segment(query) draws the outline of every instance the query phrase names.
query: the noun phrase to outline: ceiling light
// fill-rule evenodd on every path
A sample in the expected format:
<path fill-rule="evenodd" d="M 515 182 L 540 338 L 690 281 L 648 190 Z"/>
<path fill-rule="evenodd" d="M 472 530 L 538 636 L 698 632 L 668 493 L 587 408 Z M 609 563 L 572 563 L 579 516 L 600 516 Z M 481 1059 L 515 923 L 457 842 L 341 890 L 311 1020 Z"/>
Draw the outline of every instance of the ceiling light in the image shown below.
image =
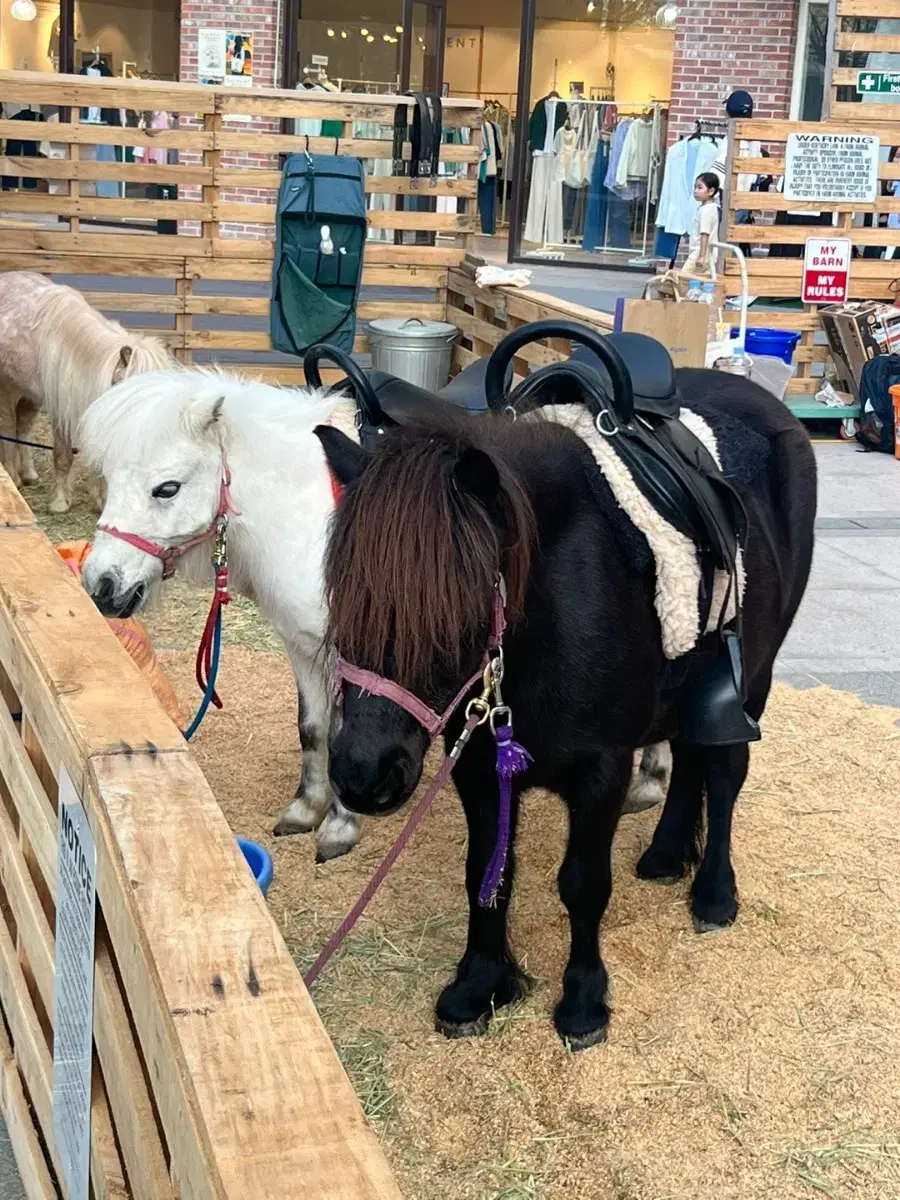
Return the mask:
<path fill-rule="evenodd" d="M 587 12 L 592 13 L 595 9 L 595 5 L 594 0 L 588 0 L 587 7 Z"/>
<path fill-rule="evenodd" d="M 369 33 L 368 29 L 361 29 L 359 32 L 359 36 L 362 37 L 368 37 Z"/>
<path fill-rule="evenodd" d="M 13 0 L 10 10 L 10 14 L 14 19 L 25 22 L 34 20 L 37 15 L 37 11 L 35 3 L 31 0 Z"/>
<path fill-rule="evenodd" d="M 370 43 L 374 42 L 375 39 L 373 35 L 370 34 L 366 36 L 366 40 L 369 44 Z"/>
<path fill-rule="evenodd" d="M 326 31 L 328 37 L 332 37 L 331 38 L 335 37 L 335 30 L 330 28 L 329 27 Z"/>
<path fill-rule="evenodd" d="M 403 29 L 402 25 L 396 25 L 395 27 L 395 31 L 398 35 L 403 33 Z"/>
<path fill-rule="evenodd" d="M 665 3 L 660 6 L 655 15 L 655 22 L 661 28 L 667 30 L 674 30 L 679 13 L 677 5 L 673 3 Z"/>
<path fill-rule="evenodd" d="M 348 35 L 346 31 L 342 30 L 339 36 L 343 39 L 347 39 Z"/>

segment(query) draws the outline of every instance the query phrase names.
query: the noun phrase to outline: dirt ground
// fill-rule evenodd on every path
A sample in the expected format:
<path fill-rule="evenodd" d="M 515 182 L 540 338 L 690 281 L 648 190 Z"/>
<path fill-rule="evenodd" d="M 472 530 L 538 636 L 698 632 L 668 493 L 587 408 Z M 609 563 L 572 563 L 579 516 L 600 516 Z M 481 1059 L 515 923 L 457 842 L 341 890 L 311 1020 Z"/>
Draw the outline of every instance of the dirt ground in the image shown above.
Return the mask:
<path fill-rule="evenodd" d="M 636 881 L 632 866 L 652 833 L 655 812 L 624 818 L 616 840 L 614 894 L 602 931 L 614 1007 L 609 1043 L 575 1056 L 564 1051 L 550 1020 L 567 948 L 567 921 L 554 884 L 564 838 L 563 808 L 554 797 L 534 791 L 526 799 L 512 924 L 514 945 L 538 985 L 523 1006 L 497 1018 L 486 1038 L 450 1043 L 432 1030 L 432 1003 L 463 949 L 465 824 L 452 789 L 442 795 L 339 958 L 314 988 L 314 998 L 410 1200 L 695 1200 L 762 1200 L 822 1197 L 894 1200 L 900 1195 L 900 978 L 900 869 L 900 711 L 865 706 L 853 697 L 823 689 L 799 693 L 779 685 L 774 691 L 735 820 L 735 858 L 742 908 L 733 931 L 699 937 L 692 933 L 685 884 L 664 888 Z M 276 863 L 270 907 L 301 969 L 307 965 L 360 891 L 402 824 L 402 815 L 365 825 L 362 844 L 345 859 L 317 867 L 312 838 L 271 839 L 270 829 L 298 780 L 299 760 L 291 672 L 249 604 L 228 610 L 220 689 L 226 711 L 210 715 L 195 742 L 196 752 L 234 830 L 270 847 Z M 207 598 L 174 586 L 148 625 L 186 711 L 194 709 L 193 650 Z M 50 526 L 51 536 L 88 536 L 93 520 L 84 511 Z M 41 488 L 28 496 L 42 520 Z"/>

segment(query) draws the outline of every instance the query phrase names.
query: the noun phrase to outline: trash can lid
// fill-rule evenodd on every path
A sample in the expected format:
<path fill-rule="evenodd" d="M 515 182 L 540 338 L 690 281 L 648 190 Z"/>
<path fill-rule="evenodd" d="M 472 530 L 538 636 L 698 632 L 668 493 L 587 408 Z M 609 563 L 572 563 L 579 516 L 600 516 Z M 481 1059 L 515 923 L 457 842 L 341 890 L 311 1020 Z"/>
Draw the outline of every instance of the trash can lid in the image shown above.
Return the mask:
<path fill-rule="evenodd" d="M 393 318 L 377 319 L 370 322 L 369 329 L 375 332 L 388 335 L 408 337 L 413 339 L 438 337 L 447 338 L 454 337 L 458 332 L 457 326 L 444 322 L 411 317 L 411 318 Z"/>

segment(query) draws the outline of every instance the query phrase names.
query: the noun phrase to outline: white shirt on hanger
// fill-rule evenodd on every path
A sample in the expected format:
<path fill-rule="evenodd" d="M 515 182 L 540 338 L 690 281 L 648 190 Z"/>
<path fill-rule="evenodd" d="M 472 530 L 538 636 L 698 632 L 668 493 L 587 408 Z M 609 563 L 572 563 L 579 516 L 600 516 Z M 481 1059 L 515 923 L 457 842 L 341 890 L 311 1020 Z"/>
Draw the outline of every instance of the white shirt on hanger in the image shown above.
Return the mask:
<path fill-rule="evenodd" d="M 694 183 L 698 175 L 710 170 L 717 156 L 725 153 L 726 140 L 717 142 L 707 137 L 683 139 L 675 143 L 667 153 L 665 171 L 657 212 L 656 224 L 672 234 L 683 235 L 692 229 L 698 204 L 693 195 Z"/>

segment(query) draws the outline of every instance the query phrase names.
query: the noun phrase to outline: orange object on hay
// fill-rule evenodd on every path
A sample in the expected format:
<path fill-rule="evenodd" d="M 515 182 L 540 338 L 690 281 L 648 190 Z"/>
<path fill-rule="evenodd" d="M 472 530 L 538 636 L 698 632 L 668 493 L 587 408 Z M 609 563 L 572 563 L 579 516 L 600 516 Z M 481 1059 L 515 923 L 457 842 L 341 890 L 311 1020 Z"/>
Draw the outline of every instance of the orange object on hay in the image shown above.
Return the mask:
<path fill-rule="evenodd" d="M 185 720 L 173 688 L 163 672 L 148 636 L 142 624 L 135 618 L 107 618 L 107 622 L 123 646 L 149 681 L 157 698 L 164 709 L 179 729 L 185 729 Z M 59 543 L 55 549 L 80 581 L 82 568 L 91 550 L 91 542 L 84 540 Z"/>

